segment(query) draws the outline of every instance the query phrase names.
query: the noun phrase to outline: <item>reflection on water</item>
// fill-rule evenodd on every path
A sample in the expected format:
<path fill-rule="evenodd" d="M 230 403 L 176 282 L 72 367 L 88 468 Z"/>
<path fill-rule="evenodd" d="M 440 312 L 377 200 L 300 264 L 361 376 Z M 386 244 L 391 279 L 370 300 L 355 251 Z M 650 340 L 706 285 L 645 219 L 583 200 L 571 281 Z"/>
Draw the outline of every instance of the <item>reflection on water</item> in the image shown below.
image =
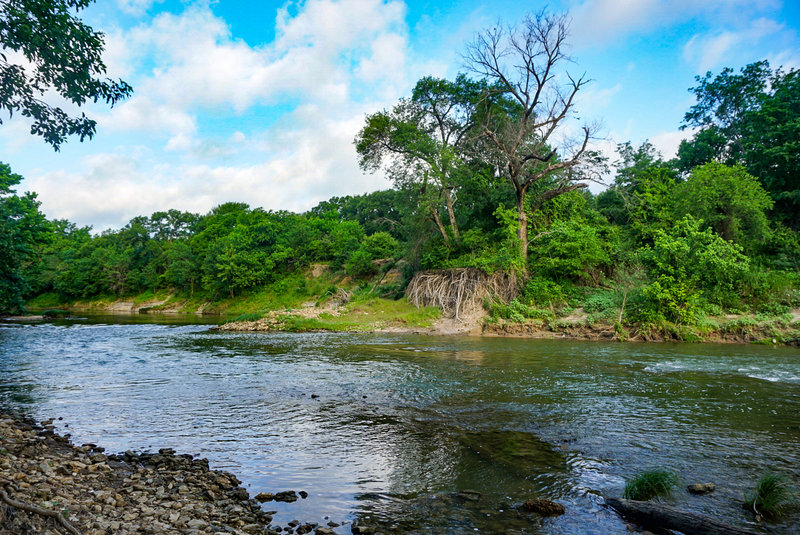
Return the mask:
<path fill-rule="evenodd" d="M 627 533 L 624 523 L 602 506 L 602 495 L 620 495 L 626 477 L 650 467 L 666 467 L 677 471 L 685 482 L 714 481 L 719 491 L 701 499 L 679 491 L 673 500 L 682 507 L 738 524 L 751 520 L 737 502 L 763 471 L 774 468 L 800 481 L 800 353 L 796 349 L 753 346 L 630 344 L 352 334 L 257 334 L 212 332 L 203 325 L 153 323 L 154 317 L 123 322 L 112 318 L 0 324 L 0 406 L 30 413 L 41 419 L 62 415 L 76 443 L 95 442 L 113 451 L 152 449 L 165 446 L 208 457 L 215 467 L 234 471 L 252 491 L 307 490 L 310 498 L 290 504 L 267 504 L 284 524 L 293 518 L 314 522 L 352 520 L 379 525 L 386 533 Z M 556 499 L 568 506 L 566 516 L 543 520 L 516 511 L 515 507 L 532 496 Z M 776 533 L 800 532 L 798 515 L 772 527 Z"/>

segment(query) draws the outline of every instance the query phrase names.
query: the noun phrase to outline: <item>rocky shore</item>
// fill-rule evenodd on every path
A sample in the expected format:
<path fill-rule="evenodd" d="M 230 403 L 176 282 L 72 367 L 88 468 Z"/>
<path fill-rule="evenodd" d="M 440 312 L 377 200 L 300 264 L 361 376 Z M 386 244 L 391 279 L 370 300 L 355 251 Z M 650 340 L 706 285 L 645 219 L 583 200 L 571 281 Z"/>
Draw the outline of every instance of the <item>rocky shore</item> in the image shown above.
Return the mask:
<path fill-rule="evenodd" d="M 264 511 L 256 499 L 252 499 L 233 474 L 209 469 L 208 459 L 194 458 L 190 455 L 177 455 L 172 449 L 162 449 L 157 453 L 126 453 L 108 456 L 102 448 L 89 444 L 78 447 L 53 431 L 52 420 L 38 424 L 0 412 L 0 534 L 52 534 L 109 535 L 178 533 L 191 534 L 277 535 L 286 533 L 327 535 L 335 533 L 331 528 L 292 521 L 286 526 L 272 525 L 272 513 Z M 295 494 L 286 492 L 272 495 L 272 499 Z"/>

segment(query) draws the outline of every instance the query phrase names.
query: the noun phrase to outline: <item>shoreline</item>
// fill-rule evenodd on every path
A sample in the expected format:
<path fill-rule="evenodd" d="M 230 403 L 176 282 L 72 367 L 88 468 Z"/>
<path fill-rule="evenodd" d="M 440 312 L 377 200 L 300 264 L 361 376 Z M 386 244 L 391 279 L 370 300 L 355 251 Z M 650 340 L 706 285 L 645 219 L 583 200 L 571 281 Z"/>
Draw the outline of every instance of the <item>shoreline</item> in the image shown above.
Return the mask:
<path fill-rule="evenodd" d="M 252 498 L 236 476 L 228 472 L 211 469 L 207 459 L 178 454 L 173 449 L 163 448 L 156 453 L 137 453 L 105 454 L 103 448 L 93 444 L 77 446 L 70 443 L 69 436 L 56 434 L 51 419 L 38 424 L 31 419 L 0 411 L 0 533 L 68 533 L 84 535 L 151 533 L 228 533 L 236 535 L 276 535 L 283 533 L 333 535 L 333 529 L 312 523 L 291 522 L 286 526 L 272 525 L 273 512 L 265 512 L 257 500 Z M 295 501 L 298 497 L 293 490 L 283 493 L 258 495 L 259 500 Z"/>
<path fill-rule="evenodd" d="M 668 324 L 642 331 L 637 325 L 620 325 L 590 322 L 586 313 L 580 313 L 548 321 L 530 320 L 519 322 L 490 318 L 484 309 L 477 309 L 466 312 L 461 319 L 440 317 L 426 325 L 409 325 L 402 316 L 390 314 L 381 321 L 371 321 L 368 317 L 358 316 L 354 324 L 337 324 L 335 320 L 345 316 L 344 305 L 320 306 L 310 304 L 296 309 L 264 311 L 260 319 L 222 322 L 211 329 L 226 332 L 335 332 L 445 336 L 507 337 L 552 340 L 573 340 L 596 341 L 749 344 L 779 345 L 800 347 L 800 310 L 793 310 L 789 321 L 760 320 L 755 314 L 742 314 L 711 318 L 705 326 Z M 192 312 L 182 311 L 175 308 L 159 309 L 150 302 L 143 302 L 136 306 L 130 301 L 120 301 L 103 305 L 87 306 L 72 304 L 65 308 L 68 312 L 130 316 L 138 315 L 193 316 L 207 318 L 215 316 L 223 321 L 225 315 L 201 309 Z M 9 321 L 42 320 L 43 316 L 32 315 L 0 318 Z"/>
<path fill-rule="evenodd" d="M 535 320 L 521 323 L 504 321 L 488 322 L 486 314 L 474 314 L 464 322 L 450 318 L 442 318 L 429 327 L 375 326 L 363 329 L 327 329 L 323 328 L 300 330 L 288 328 L 272 315 L 256 321 L 231 321 L 211 328 L 216 331 L 265 333 L 270 332 L 338 332 L 440 336 L 460 336 L 524 338 L 542 340 L 569 340 L 631 342 L 753 344 L 800 347 L 800 330 L 796 329 L 797 321 L 783 328 L 772 325 L 751 325 L 729 330 L 725 327 L 701 333 L 691 326 L 671 325 L 647 331 L 640 331 L 634 326 L 624 326 L 618 328 L 611 324 L 589 324 L 582 320 L 566 323 L 557 321 L 551 324 Z"/>

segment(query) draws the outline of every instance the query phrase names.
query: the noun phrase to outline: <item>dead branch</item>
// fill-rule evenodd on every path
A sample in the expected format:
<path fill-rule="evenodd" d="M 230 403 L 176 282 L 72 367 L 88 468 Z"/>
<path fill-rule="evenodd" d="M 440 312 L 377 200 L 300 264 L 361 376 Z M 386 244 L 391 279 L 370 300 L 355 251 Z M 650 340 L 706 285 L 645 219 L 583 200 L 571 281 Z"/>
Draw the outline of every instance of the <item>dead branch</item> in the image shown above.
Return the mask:
<path fill-rule="evenodd" d="M 61 526 L 73 535 L 81 535 L 80 531 L 75 528 L 64 516 L 61 512 L 46 509 L 10 498 L 4 489 L 0 488 L 0 500 L 9 506 L 31 513 L 50 518 L 54 518 Z"/>

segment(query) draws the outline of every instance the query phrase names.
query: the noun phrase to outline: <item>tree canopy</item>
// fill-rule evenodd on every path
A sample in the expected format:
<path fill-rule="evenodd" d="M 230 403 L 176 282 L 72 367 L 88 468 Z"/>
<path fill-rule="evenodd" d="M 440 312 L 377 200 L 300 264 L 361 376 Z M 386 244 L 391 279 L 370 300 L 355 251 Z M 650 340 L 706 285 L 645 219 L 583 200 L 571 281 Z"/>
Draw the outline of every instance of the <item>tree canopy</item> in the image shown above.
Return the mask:
<path fill-rule="evenodd" d="M 90 4 L 93 0 L 16 0 L 0 2 L 0 109 L 5 110 L 11 118 L 16 113 L 31 120 L 31 133 L 40 136 L 57 151 L 70 135 L 77 135 L 81 141 L 94 135 L 97 122 L 83 114 L 75 115 L 59 106 L 46 102 L 47 94 L 51 90 L 73 105 L 80 106 L 87 102 L 101 101 L 113 105 L 131 94 L 133 88 L 124 81 L 102 78 L 107 69 L 102 59 L 104 35 L 82 22 L 76 15 Z"/>

